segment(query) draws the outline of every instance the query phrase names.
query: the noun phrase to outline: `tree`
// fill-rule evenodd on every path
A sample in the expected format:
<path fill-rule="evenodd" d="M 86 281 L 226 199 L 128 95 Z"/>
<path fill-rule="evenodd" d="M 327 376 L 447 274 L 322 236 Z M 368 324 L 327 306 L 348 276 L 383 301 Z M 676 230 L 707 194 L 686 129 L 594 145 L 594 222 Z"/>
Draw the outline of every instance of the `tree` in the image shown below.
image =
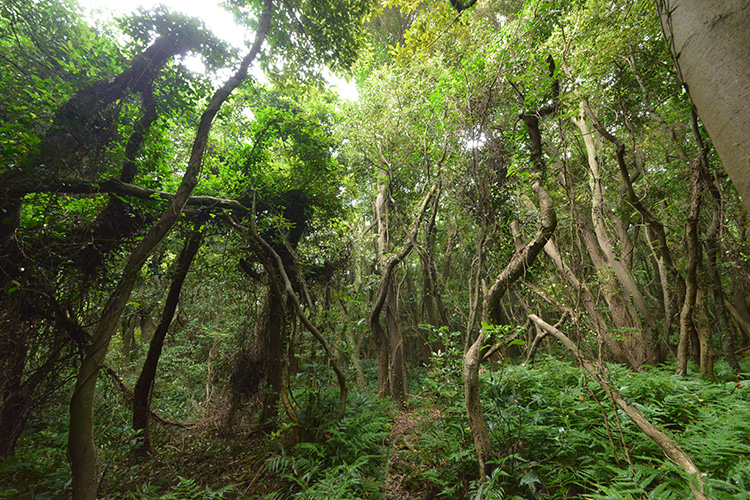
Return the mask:
<path fill-rule="evenodd" d="M 197 184 L 212 122 L 224 102 L 245 77 L 249 67 L 259 53 L 270 24 L 270 3 L 264 6 L 254 45 L 243 59 L 236 73 L 220 88 L 216 91 L 209 105 L 202 115 L 185 172 L 176 194 L 169 206 L 162 214 L 160 219 L 149 231 L 129 256 L 116 289 L 110 296 L 101 314 L 101 318 L 92 336 L 79 372 L 70 405 L 70 424 L 68 444 L 73 480 L 73 499 L 78 500 L 96 499 L 98 486 L 97 455 L 93 427 L 93 403 L 98 373 L 104 361 L 111 340 L 140 270 L 148 257 L 174 226 Z"/>
<path fill-rule="evenodd" d="M 155 82 L 174 55 L 196 50 L 215 55 L 213 40 L 198 24 L 180 17 L 170 16 L 162 10 L 131 23 L 128 28 L 132 35 L 147 39 L 156 36 L 156 40 L 115 77 L 84 86 L 60 107 L 37 148 L 29 151 L 18 165 L 3 169 L 2 176 L 6 181 L 0 246 L 10 258 L 3 260 L 3 285 L 14 282 L 16 275 L 25 271 L 27 255 L 14 239 L 17 229 L 25 223 L 21 217 L 26 195 L 33 192 L 53 192 L 98 193 L 105 184 L 105 191 L 114 192 L 123 188 L 131 194 L 164 196 L 169 202 L 169 207 L 135 247 L 129 257 L 117 286 L 104 307 L 97 326 L 91 337 L 73 321 L 71 328 L 86 352 L 71 402 L 71 426 L 69 434 L 69 447 L 73 473 L 74 498 L 92 498 L 96 493 L 97 483 L 92 408 L 97 376 L 136 279 L 145 261 L 178 220 L 183 207 L 196 200 L 190 197 L 197 182 L 207 147 L 212 122 L 223 103 L 244 78 L 250 65 L 259 54 L 273 17 L 275 22 L 270 37 L 271 55 L 280 51 L 288 55 L 313 54 L 312 60 L 346 68 L 354 58 L 359 44 L 356 27 L 367 9 L 366 2 L 340 2 L 311 10 L 307 4 L 285 3 L 277 8 L 266 2 L 253 8 L 262 14 L 251 23 L 256 32 L 255 43 L 234 76 L 215 93 L 199 124 L 185 174 L 175 194 L 154 192 L 131 184 L 138 176 L 138 154 L 156 118 Z M 141 97 L 141 118 L 136 120 L 130 139 L 124 146 L 124 161 L 119 180 L 100 181 L 110 173 L 101 152 L 115 149 L 118 112 L 133 93 Z M 112 197 L 102 213 L 102 228 L 126 213 L 120 198 Z M 90 238 L 100 254 L 104 252 L 96 223 L 80 237 Z M 324 17 L 335 14 L 339 21 L 332 30 Z M 302 38 L 291 40 L 285 35 L 299 28 Z M 6 386 L 15 395 L 22 394 L 16 384 Z M 134 232 L 132 228 L 117 235 L 116 240 Z M 21 352 L 17 357 L 21 371 L 25 357 Z M 87 267 L 88 272 L 95 274 L 96 264 Z M 228 202 L 227 206 L 242 207 L 238 202 Z"/>
<path fill-rule="evenodd" d="M 743 201 L 744 207 L 750 211 L 750 113 L 747 106 L 750 101 L 750 53 L 747 49 L 750 43 L 747 27 L 750 22 L 750 6 L 744 0 L 727 0 L 709 4 L 696 0 L 656 0 L 656 4 L 665 38 L 674 58 L 678 73 L 727 171 Z"/>
<path fill-rule="evenodd" d="M 256 88 L 247 94 L 248 102 L 235 104 L 236 109 L 250 109 L 254 115 L 245 135 L 236 135 L 223 146 L 228 164 L 214 181 L 221 184 L 226 175 L 230 184 L 237 175 L 241 180 L 231 194 L 243 200 L 248 207 L 256 206 L 255 213 L 245 213 L 243 218 L 258 218 L 259 238 L 274 250 L 269 254 L 266 246 L 257 242 L 250 247 L 250 253 L 239 262 L 247 277 L 262 284 L 266 290 L 261 317 L 256 329 L 253 344 L 238 353 L 233 376 L 234 397 L 227 421 L 229 426 L 240 402 L 262 393 L 260 421 L 262 425 L 273 423 L 282 391 L 287 342 L 294 315 L 282 274 L 275 260 L 276 254 L 282 260 L 284 269 L 298 297 L 308 297 L 306 303 L 310 307 L 307 283 L 315 279 L 316 268 L 306 268 L 299 255 L 299 249 L 305 239 L 315 228 L 320 229 L 336 218 L 341 209 L 338 190 L 342 170 L 332 155 L 336 147 L 331 128 L 334 113 L 330 95 L 310 88 L 296 97 L 281 94 L 278 90 Z M 235 140 L 250 143 L 238 148 Z M 242 122 L 232 122 L 232 128 Z"/>
<path fill-rule="evenodd" d="M 406 380 L 406 351 L 402 313 L 398 301 L 397 272 L 415 248 L 425 256 L 428 250 L 417 238 L 428 207 L 431 211 L 430 218 L 436 217 L 439 210 L 440 184 L 451 177 L 449 166 L 458 153 L 460 137 L 458 117 L 449 85 L 449 75 L 438 60 L 429 60 L 409 69 L 393 65 L 374 71 L 364 83 L 360 103 L 351 109 L 348 124 L 352 159 L 363 180 L 378 186 L 373 198 L 368 192 L 368 201 L 372 208 L 372 222 L 364 233 L 372 230 L 375 250 L 374 260 L 378 276 L 368 320 L 378 356 L 378 385 L 380 395 L 390 396 L 399 407 L 404 405 L 408 388 Z M 422 268 L 423 273 L 431 273 L 429 266 Z"/>

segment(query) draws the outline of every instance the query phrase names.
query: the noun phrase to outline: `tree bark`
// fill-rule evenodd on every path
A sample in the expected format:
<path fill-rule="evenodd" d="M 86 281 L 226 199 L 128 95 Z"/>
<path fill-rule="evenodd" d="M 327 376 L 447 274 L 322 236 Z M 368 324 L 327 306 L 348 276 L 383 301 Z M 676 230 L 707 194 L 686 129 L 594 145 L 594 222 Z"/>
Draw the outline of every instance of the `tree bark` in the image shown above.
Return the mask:
<path fill-rule="evenodd" d="M 715 380 L 714 363 L 714 355 L 712 337 L 712 330 L 709 324 L 709 319 L 708 312 L 704 298 L 704 295 L 699 289 L 696 304 L 696 312 L 698 313 L 693 315 L 693 321 L 698 340 L 699 354 L 698 363 L 701 377 L 711 380 Z"/>
<path fill-rule="evenodd" d="M 98 373 L 104 362 L 110 342 L 139 273 L 147 258 L 170 231 L 179 217 L 197 183 L 211 125 L 220 108 L 235 88 L 244 80 L 249 66 L 259 53 L 270 24 L 270 4 L 267 0 L 256 36 L 255 44 L 243 60 L 238 70 L 214 95 L 209 105 L 201 117 L 185 173 L 178 189 L 168 208 L 164 211 L 160 219 L 149 231 L 129 256 L 118 285 L 107 301 L 79 370 L 70 404 L 70 422 L 68 440 L 68 451 L 72 473 L 72 500 L 95 500 L 98 488 L 97 455 L 93 427 L 93 406 Z"/>
<path fill-rule="evenodd" d="M 717 151 L 727 172 L 741 197 L 745 209 L 750 211 L 750 49 L 750 4 L 745 0 L 722 0 L 711 2 L 700 0 L 655 0 L 665 38 L 674 58 L 678 72 Z"/>
<path fill-rule="evenodd" d="M 269 283 L 263 305 L 262 316 L 262 321 L 258 328 L 255 343 L 255 355 L 260 362 L 264 372 L 262 376 L 265 380 L 267 387 L 263 394 L 259 422 L 261 426 L 269 424 L 276 414 L 280 395 L 283 389 L 284 347 L 288 332 L 288 319 L 283 287 L 280 282 L 280 277 L 276 271 L 272 269 L 269 275 Z"/>
<path fill-rule="evenodd" d="M 678 272 L 672 258 L 671 251 L 667 242 L 666 233 L 663 225 L 642 202 L 633 187 L 633 182 L 625 160 L 626 151 L 625 144 L 603 126 L 589 106 L 587 101 L 583 99 L 583 109 L 592 121 L 596 130 L 616 148 L 615 157 L 622 179 L 622 186 L 629 202 L 639 213 L 648 226 L 649 231 L 655 236 L 658 250 L 657 261 L 660 265 L 659 271 L 662 275 L 668 272 L 671 280 L 675 283 L 681 282 L 682 278 Z M 666 357 L 668 350 L 667 342 L 671 326 L 671 321 L 665 318 L 665 329 L 658 344 L 658 361 L 663 361 Z M 671 318 L 671 309 L 670 296 L 668 287 L 663 287 L 664 315 Z M 639 305 L 639 309 L 642 315 L 644 305 Z M 655 330 L 655 324 L 648 327 Z M 649 315 L 645 316 L 648 325 Z"/>
<path fill-rule="evenodd" d="M 436 228 L 435 223 L 441 192 L 440 186 L 438 186 L 438 192 L 433 198 L 430 208 L 431 209 L 430 216 L 425 232 L 425 243 L 423 247 L 418 247 L 419 252 L 422 264 L 423 284 L 422 295 L 423 293 L 423 301 L 428 323 L 438 328 L 449 324 L 443 303 L 438 278 L 437 267 L 435 261 L 434 252 L 436 233 Z M 446 253 L 450 253 L 450 248 L 446 248 Z"/>

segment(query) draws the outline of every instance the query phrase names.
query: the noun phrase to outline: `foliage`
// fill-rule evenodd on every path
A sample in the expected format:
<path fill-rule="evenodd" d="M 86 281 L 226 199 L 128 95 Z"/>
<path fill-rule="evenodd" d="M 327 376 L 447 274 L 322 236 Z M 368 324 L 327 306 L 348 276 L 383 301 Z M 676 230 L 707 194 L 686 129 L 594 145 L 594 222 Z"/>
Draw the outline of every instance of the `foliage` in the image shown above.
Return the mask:
<path fill-rule="evenodd" d="M 461 332 L 449 332 L 447 327 L 436 328 L 431 325 L 419 325 L 422 329 L 428 331 L 428 338 L 433 350 L 428 371 L 423 381 L 423 387 L 435 400 L 438 405 L 454 402 L 462 395 L 461 379 L 462 359 Z"/>
<path fill-rule="evenodd" d="M 106 32 L 100 32 L 83 21 L 79 6 L 74 1 L 37 3 L 25 0 L 13 0 L 0 6 L 0 67 L 0 85 L 3 90 L 0 100 L 0 173 L 17 167 L 25 156 L 35 148 L 57 109 L 65 100 L 91 80 L 118 73 L 123 62 L 116 45 Z"/>
<path fill-rule="evenodd" d="M 610 402 L 609 396 L 553 346 L 541 343 L 534 362 L 518 363 L 532 342 L 526 315 L 560 318 L 583 350 L 609 361 L 606 372 L 619 391 L 690 454 L 705 474 L 710 498 L 746 499 L 750 481 L 750 385 L 730 354 L 746 364 L 750 278 L 747 215 L 721 167 L 678 79 L 651 3 L 646 0 L 484 0 L 458 14 L 447 0 L 389 0 L 375 7 L 370 0 L 273 0 L 271 32 L 259 56 L 266 78 L 249 78 L 220 109 L 208 140 L 195 202 L 212 205 L 203 246 L 189 273 L 160 358 L 151 408 L 161 417 L 187 426 L 154 425 L 155 455 L 136 463 L 129 397 L 172 278 L 168 272 L 185 235 L 179 228 L 167 237 L 141 272 L 106 361 L 119 380 L 101 371 L 95 413 L 104 498 L 271 498 L 688 498 L 690 480 Z M 0 192 L 0 388 L 2 425 L 25 430 L 13 455 L 0 461 L 0 498 L 63 498 L 71 489 L 65 453 L 68 400 L 82 351 L 132 247 L 164 208 L 159 197 L 96 193 L 95 183 L 120 177 L 130 138 L 136 138 L 150 92 L 128 90 L 103 110 L 85 136 L 106 124 L 106 141 L 84 146 L 80 164 L 59 172 L 85 185 L 70 193 L 32 159 L 67 99 L 96 84 L 104 88 L 156 37 L 173 37 L 204 58 L 209 74 L 191 74 L 179 60 L 168 62 L 151 83 L 157 116 L 136 152 L 128 151 L 137 169 L 131 185 L 175 192 L 203 110 L 219 76 L 240 56 L 194 20 L 159 7 L 126 16 L 116 24 L 93 27 L 73 1 L 11 0 L 0 5 L 0 182 L 14 186 L 25 167 L 29 182 L 51 181 L 49 192 Z M 239 219 L 257 215 L 257 227 L 285 259 L 305 313 L 336 349 L 350 386 L 346 416 L 332 422 L 339 392 L 318 346 L 285 306 L 276 360 L 285 368 L 286 414 L 273 407 L 278 427 L 258 427 L 259 400 L 235 398 L 230 389 L 234 359 L 257 344 L 269 271 L 248 260 L 248 242 L 227 223 L 223 210 L 230 203 Z M 672 375 L 687 257 L 683 238 L 694 158 L 703 153 L 710 164 L 699 222 L 702 251 L 695 328 L 710 330 L 716 381 Z M 411 391 L 400 414 L 365 388 L 375 386 L 383 348 L 366 330 L 383 263 L 403 243 L 414 249 L 396 268 L 386 321 L 399 329 Z M 541 181 L 554 199 L 560 223 L 553 239 L 560 256 L 540 259 L 502 299 L 502 326 L 479 322 L 485 288 L 536 226 L 532 181 Z M 488 338 L 484 353 L 515 334 L 511 348 L 482 362 L 481 396 L 492 442 L 491 475 L 480 479 L 462 391 L 465 338 L 481 332 Z M 323 65 L 356 75 L 361 99 L 343 104 L 320 80 Z M 227 4 L 252 35 L 265 1 L 228 0 Z M 416 238 L 404 238 L 426 189 L 440 185 L 440 196 L 426 211 Z M 527 123 L 538 119 L 545 172 L 534 177 Z M 573 117 L 589 122 L 595 151 L 588 150 Z M 659 344 L 659 357 L 632 360 L 623 355 Z M 13 397 L 20 395 L 26 415 L 13 421 Z M 598 182 L 602 188 L 601 204 L 591 202 Z M 594 179 L 590 161 L 597 161 L 602 178 Z"/>
<path fill-rule="evenodd" d="M 160 494 L 148 485 L 144 485 L 136 489 L 136 491 L 130 493 L 128 498 L 132 500 L 221 500 L 225 498 L 225 494 L 232 492 L 236 485 L 228 485 L 217 490 L 213 490 L 209 488 L 201 488 L 195 480 L 182 477 L 178 477 L 178 482 L 172 490 L 165 494 Z"/>
<path fill-rule="evenodd" d="M 304 81 L 318 80 L 321 66 L 327 66 L 336 71 L 343 72 L 348 70 L 354 62 L 364 39 L 363 20 L 369 11 L 371 4 L 370 0 L 329 0 L 312 2 L 307 0 L 292 0 L 279 3 L 274 10 L 274 21 L 267 38 L 271 49 L 263 62 L 263 69 L 277 85 L 284 86 L 289 80 Z M 227 2 L 237 17 L 246 22 L 255 18 L 247 13 L 257 10 L 261 1 L 248 2 L 239 0 L 232 0 Z"/>
<path fill-rule="evenodd" d="M 317 429 L 320 442 L 299 442 L 291 453 L 282 447 L 280 452 L 267 460 L 268 465 L 273 472 L 282 476 L 288 484 L 287 489 L 273 493 L 267 498 L 289 498 L 312 499 L 382 498 L 381 494 L 383 475 L 384 446 L 390 423 L 388 403 L 375 400 L 364 394 L 356 394 L 348 402 L 347 413 L 340 422 L 324 425 Z M 335 393 L 328 396 L 334 399 Z"/>
<path fill-rule="evenodd" d="M 462 394 L 455 394 L 451 402 L 438 392 L 439 417 L 427 418 L 412 451 L 408 453 L 410 481 L 416 488 L 449 497 L 460 496 L 490 498 L 568 498 L 572 495 L 594 498 L 686 498 L 691 494 L 686 480 L 679 469 L 665 458 L 657 446 L 645 437 L 621 411 L 614 412 L 606 394 L 576 367 L 567 362 L 544 356 L 528 366 L 510 365 L 483 374 L 484 405 L 493 443 L 495 471 L 487 483 L 475 482 L 470 437 L 464 428 Z M 674 376 L 669 366 L 636 373 L 610 364 L 610 376 L 616 387 L 654 423 L 671 433 L 704 471 L 717 498 L 738 498 L 748 480 L 746 459 L 750 434 L 747 411 L 750 386 L 743 382 L 711 382 Z M 441 387 L 427 381 L 425 388 Z"/>
<path fill-rule="evenodd" d="M 236 58 L 238 51 L 229 49 L 227 44 L 206 28 L 202 20 L 171 12 L 165 6 L 161 5 L 151 9 L 140 8 L 133 14 L 123 17 L 120 21 L 122 30 L 136 41 L 141 49 L 158 37 L 169 38 L 184 44 L 192 51 L 203 56 L 207 68 L 215 70 L 224 66 L 232 59 Z"/>
<path fill-rule="evenodd" d="M 65 455 L 65 448 L 67 437 L 64 428 L 52 425 L 47 425 L 34 437 L 29 431 L 22 438 L 21 446 L 24 452 L 13 455 L 0 461 L 0 482 L 3 486 L 0 490 L 0 498 L 4 499 L 17 498 L 28 498 L 32 496 L 41 500 L 59 500 L 69 497 L 69 472 Z"/>

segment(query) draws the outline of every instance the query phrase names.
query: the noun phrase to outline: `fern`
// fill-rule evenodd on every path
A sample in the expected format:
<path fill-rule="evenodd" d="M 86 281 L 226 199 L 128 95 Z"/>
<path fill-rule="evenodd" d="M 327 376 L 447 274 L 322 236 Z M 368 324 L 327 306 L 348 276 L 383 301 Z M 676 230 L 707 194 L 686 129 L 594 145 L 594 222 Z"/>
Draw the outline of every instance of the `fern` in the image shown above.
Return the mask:
<path fill-rule="evenodd" d="M 178 477 L 178 483 L 171 491 L 160 495 L 157 488 L 147 484 L 141 486 L 134 492 L 129 493 L 129 498 L 133 500 L 222 500 L 226 494 L 232 491 L 237 485 L 228 485 L 218 490 L 214 490 L 207 488 L 202 488 L 195 480 L 182 477 Z"/>
<path fill-rule="evenodd" d="M 305 442 L 297 444 L 291 454 L 282 448 L 280 452 L 266 460 L 269 468 L 284 479 L 287 485 L 286 494 L 277 492 L 265 498 L 289 497 L 308 500 L 321 499 L 381 498 L 381 492 L 385 451 L 384 447 L 390 426 L 389 407 L 382 402 L 372 400 L 363 395 L 354 395 L 349 404 L 347 413 L 341 421 L 321 427 L 315 432 L 323 438 L 324 442 Z"/>

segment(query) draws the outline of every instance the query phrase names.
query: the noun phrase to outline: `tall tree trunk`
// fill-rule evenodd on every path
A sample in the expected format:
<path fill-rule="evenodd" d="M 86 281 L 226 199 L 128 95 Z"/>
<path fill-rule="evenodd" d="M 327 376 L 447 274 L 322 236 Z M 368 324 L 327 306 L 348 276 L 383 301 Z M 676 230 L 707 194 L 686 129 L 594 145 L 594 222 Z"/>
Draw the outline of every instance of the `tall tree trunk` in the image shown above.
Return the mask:
<path fill-rule="evenodd" d="M 577 223 L 578 233 L 589 256 L 601 282 L 600 291 L 607 303 L 615 327 L 627 331 L 632 328 L 630 317 L 623 297 L 609 267 L 608 263 L 599 246 L 597 239 L 586 218 L 574 204 L 573 210 Z M 632 358 L 631 365 L 636 361 Z M 576 203 L 572 198 L 570 203 Z"/>
<path fill-rule="evenodd" d="M 394 293 L 394 287 L 391 281 L 391 275 L 386 259 L 390 239 L 388 181 L 384 171 L 379 174 L 379 187 L 375 202 L 374 210 L 377 227 L 377 237 L 376 246 L 381 265 L 385 264 L 381 272 L 381 280 L 380 285 L 383 289 L 385 294 L 382 307 L 388 309 L 385 302 L 389 296 L 393 299 Z M 370 330 L 372 331 L 376 349 L 377 363 L 377 373 L 378 393 L 379 397 L 388 397 L 391 392 L 389 359 L 391 351 L 390 338 L 387 331 L 380 322 L 380 313 L 374 319 L 371 311 L 370 320 Z M 377 293 L 375 306 L 381 294 Z"/>
<path fill-rule="evenodd" d="M 389 307 L 389 300 L 395 302 L 395 296 L 393 279 L 396 266 L 404 260 L 414 248 L 420 223 L 428 205 L 437 191 L 437 187 L 433 186 L 426 194 L 417 212 L 414 216 L 403 246 L 394 254 L 386 258 L 385 247 L 386 238 L 384 237 L 386 226 L 382 226 L 379 247 L 381 252 L 382 266 L 380 284 L 368 320 L 378 351 L 378 383 L 380 396 L 390 394 L 397 406 L 402 407 L 405 401 L 407 387 L 405 377 L 405 369 L 403 355 L 403 339 L 398 325 L 394 324 L 392 317 L 386 320 L 386 325 L 395 330 L 389 331 L 383 327 L 380 318 L 382 312 Z M 385 219 L 382 214 L 378 219 Z M 384 212 L 378 212 L 376 203 L 376 214 Z"/>
<path fill-rule="evenodd" d="M 325 338 L 304 312 L 282 258 L 273 247 L 260 236 L 255 225 L 254 216 L 250 220 L 250 227 L 249 231 L 237 223 L 230 215 L 229 218 L 230 222 L 246 234 L 256 254 L 266 253 L 273 260 L 285 293 L 292 305 L 297 316 L 302 323 L 321 345 L 336 375 L 340 390 L 339 406 L 335 417 L 337 421 L 341 419 L 345 413 L 348 388 L 345 375 L 339 364 L 339 357 L 337 351 Z M 282 384 L 284 376 L 282 371 Z M 279 393 L 283 393 L 283 388 Z"/>
<path fill-rule="evenodd" d="M 706 271 L 710 279 L 714 308 L 718 329 L 723 336 L 723 345 L 729 364 L 738 375 L 742 371 L 736 357 L 737 340 L 734 329 L 731 325 L 727 313 L 727 309 L 724 304 L 725 298 L 722 282 L 718 267 L 719 244 L 718 240 L 722 225 L 722 205 L 721 194 L 717 186 L 709 176 L 704 180 L 714 202 L 714 213 L 711 224 L 705 238 L 706 252 Z"/>
<path fill-rule="evenodd" d="M 676 373 L 684 376 L 687 372 L 687 365 L 690 343 L 690 334 L 693 327 L 693 313 L 695 306 L 698 289 L 697 276 L 697 268 L 700 256 L 700 245 L 698 239 L 698 222 L 703 186 L 700 175 L 702 162 L 699 158 L 695 163 L 695 168 L 693 178 L 693 193 L 691 202 L 689 207 L 686 225 L 687 254 L 688 260 L 686 271 L 686 293 L 680 316 L 680 338 L 678 348 Z"/>
<path fill-rule="evenodd" d="M 681 282 L 682 278 L 678 272 L 672 258 L 671 251 L 667 242 L 666 233 L 663 225 L 642 202 L 640 197 L 635 193 L 632 180 L 625 158 L 626 153 L 625 144 L 603 126 L 589 106 L 587 101 L 583 99 L 583 109 L 593 122 L 595 128 L 601 135 L 616 147 L 615 158 L 622 178 L 622 188 L 629 204 L 637 210 L 647 225 L 649 232 L 655 236 L 658 251 L 657 256 L 657 262 L 662 264 L 659 269 L 660 274 L 669 273 L 669 278 L 675 283 Z M 667 342 L 670 331 L 671 321 L 667 319 L 665 323 L 665 329 L 658 344 L 658 361 L 663 361 L 666 357 L 668 350 Z M 668 287 L 663 287 L 664 314 L 670 317 L 671 301 Z M 655 331 L 655 324 L 648 327 Z M 643 314 L 642 306 L 639 305 L 639 311 Z M 646 315 L 647 325 L 649 316 Z"/>
<path fill-rule="evenodd" d="M 530 158 L 536 178 L 532 185 L 539 207 L 539 225 L 534 237 L 524 246 L 517 249 L 504 269 L 497 277 L 489 289 L 483 293 L 482 308 L 482 317 L 485 323 L 493 324 L 499 316 L 501 299 L 512 285 L 535 261 L 557 226 L 557 219 L 552 198 L 542 185 L 545 169 L 542 147 L 542 137 L 540 129 L 540 118 L 553 114 L 557 111 L 560 86 L 556 76 L 554 59 L 550 56 L 547 61 L 549 65 L 549 77 L 552 89 L 552 104 L 520 115 L 526 126 L 529 138 Z M 491 447 L 488 425 L 482 411 L 479 387 L 479 367 L 482 360 L 482 348 L 487 338 L 482 330 L 472 342 L 470 330 L 467 334 L 463 365 L 463 373 L 464 393 L 467 417 L 477 455 L 480 479 L 484 480 L 491 472 L 487 461 L 490 457 Z M 477 247 L 479 252 L 482 248 L 482 240 Z M 487 234 L 483 231 L 483 238 Z M 477 273 L 477 286 L 479 281 Z"/>
<path fill-rule="evenodd" d="M 583 116 L 573 119 L 573 123 L 580 129 L 587 152 L 589 169 L 591 173 L 590 182 L 592 197 L 592 217 L 597 241 L 608 264 L 626 296 L 630 297 L 636 309 L 630 313 L 631 320 L 638 334 L 629 339 L 624 347 L 630 351 L 636 367 L 642 364 L 653 364 L 656 360 L 655 343 L 656 337 L 656 327 L 650 311 L 647 306 L 645 300 L 630 271 L 622 261 L 616 257 L 605 226 L 605 215 L 606 209 L 596 148 L 591 131 Z"/>
<path fill-rule="evenodd" d="M 595 300 L 585 281 L 579 280 L 573 271 L 565 264 L 553 238 L 550 238 L 543 249 L 547 255 L 553 262 L 557 268 L 559 273 L 563 278 L 576 293 L 582 302 L 590 321 L 591 330 L 595 332 L 604 344 L 607 350 L 616 361 L 626 361 L 627 357 L 616 341 L 608 334 L 609 329 L 606 320 L 600 313 Z"/>
<path fill-rule="evenodd" d="M 714 363 L 714 355 L 712 337 L 712 330 L 709 324 L 709 316 L 703 294 L 699 289 L 696 301 L 696 310 L 693 316 L 693 321 L 698 340 L 699 351 L 698 362 L 701 377 L 711 380 L 715 380 Z"/>
<path fill-rule="evenodd" d="M 107 301 L 79 370 L 70 404 L 70 422 L 68 440 L 68 453 L 71 463 L 73 500 L 95 500 L 98 488 L 97 457 L 93 426 L 93 406 L 98 373 L 104 362 L 110 342 L 142 266 L 158 244 L 165 238 L 179 218 L 197 182 L 212 123 L 221 106 L 233 91 L 245 78 L 248 68 L 259 52 L 270 24 L 270 2 L 266 1 L 255 43 L 243 60 L 237 72 L 214 95 L 208 107 L 201 117 L 188 164 L 179 187 L 169 206 L 163 213 L 160 219 L 141 240 L 129 257 L 117 286 Z"/>
<path fill-rule="evenodd" d="M 133 429 L 141 432 L 138 438 L 140 442 L 136 454 L 142 456 L 152 453 L 149 422 L 151 397 L 159 359 L 161 354 L 166 336 L 175 316 L 183 283 L 192 264 L 194 258 L 200 247 L 202 236 L 201 226 L 205 221 L 205 217 L 200 217 L 196 223 L 194 229 L 188 237 L 175 264 L 174 272 L 160 321 L 151 339 L 148 352 L 139 377 L 134 388 L 133 399 Z"/>
<path fill-rule="evenodd" d="M 424 246 L 418 248 L 422 263 L 423 283 L 422 291 L 423 295 L 423 301 L 428 323 L 436 327 L 447 326 L 448 320 L 443 303 L 438 278 L 437 266 L 435 262 L 434 251 L 436 235 L 436 218 L 441 192 L 439 185 L 437 194 L 433 199 L 430 208 L 431 209 L 430 216 L 425 233 L 425 242 Z M 446 254 L 450 253 L 451 249 L 447 247 Z"/>
<path fill-rule="evenodd" d="M 554 231 L 557 224 L 557 220 L 552 199 L 537 179 L 533 186 L 539 206 L 540 214 L 539 227 L 534 237 L 523 247 L 517 250 L 505 268 L 498 276 L 483 297 L 482 317 L 484 322 L 493 324 L 498 316 L 501 299 L 513 283 L 533 264 Z M 467 417 L 477 455 L 480 478 L 492 474 L 487 462 L 490 457 L 491 449 L 488 426 L 482 411 L 479 387 L 479 367 L 483 358 L 482 351 L 487 336 L 481 330 L 475 340 L 471 342 L 464 355 L 463 372 L 464 392 Z"/>
<path fill-rule="evenodd" d="M 263 396 L 259 422 L 261 426 L 268 424 L 276 414 L 280 395 L 283 388 L 283 365 L 285 357 L 285 351 L 284 347 L 287 334 L 287 311 L 283 289 L 277 272 L 272 269 L 268 279 L 274 282 L 269 284 L 263 305 L 263 309 L 261 314 L 262 320 L 256 333 L 254 354 L 261 363 L 264 372 L 263 376 L 267 385 Z"/>
<path fill-rule="evenodd" d="M 721 0 L 710 2 L 699 0 L 655 0 L 667 43 L 674 57 L 678 72 L 717 151 L 727 172 L 741 197 L 746 210 L 750 211 L 750 49 L 750 4 L 745 0 Z"/>

